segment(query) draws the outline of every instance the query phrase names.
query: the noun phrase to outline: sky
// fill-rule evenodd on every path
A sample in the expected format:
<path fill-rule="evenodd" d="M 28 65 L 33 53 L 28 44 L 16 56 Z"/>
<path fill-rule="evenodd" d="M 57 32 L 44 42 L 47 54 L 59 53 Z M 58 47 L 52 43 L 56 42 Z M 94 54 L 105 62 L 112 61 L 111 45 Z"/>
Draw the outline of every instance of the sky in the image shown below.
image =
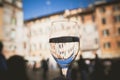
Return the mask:
<path fill-rule="evenodd" d="M 29 20 L 30 19 L 39 17 L 54 13 L 62 11 L 68 9 L 72 9 L 81 7 L 84 8 L 82 7 L 87 7 L 88 5 L 89 4 L 94 2 L 94 0 L 23 0 L 23 8 L 24 16 L 24 20 Z"/>

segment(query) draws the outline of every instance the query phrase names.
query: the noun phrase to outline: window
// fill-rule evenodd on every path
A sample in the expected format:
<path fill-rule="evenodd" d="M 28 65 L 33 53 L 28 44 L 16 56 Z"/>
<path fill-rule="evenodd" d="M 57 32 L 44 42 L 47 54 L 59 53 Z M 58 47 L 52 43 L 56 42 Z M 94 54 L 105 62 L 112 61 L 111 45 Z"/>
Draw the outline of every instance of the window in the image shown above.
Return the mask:
<path fill-rule="evenodd" d="M 95 42 L 95 44 L 98 44 L 98 39 L 96 37 Z"/>
<path fill-rule="evenodd" d="M 17 21 L 16 23 L 16 17 L 14 16 L 12 16 L 11 20 L 11 24 L 16 25 Z"/>
<path fill-rule="evenodd" d="M 113 8 L 114 11 L 120 11 L 120 6 L 119 5 L 115 5 Z"/>
<path fill-rule="evenodd" d="M 25 42 L 23 44 L 24 48 L 25 50 L 27 46 Z"/>
<path fill-rule="evenodd" d="M 102 24 L 106 24 L 106 19 L 104 18 L 102 18 Z"/>
<path fill-rule="evenodd" d="M 119 42 L 118 40 L 117 45 L 120 49 L 120 41 Z"/>
<path fill-rule="evenodd" d="M 114 21 L 116 22 L 120 22 L 120 15 L 116 15 L 118 16 L 114 16 Z"/>
<path fill-rule="evenodd" d="M 104 13 L 105 12 L 105 8 L 103 6 L 101 9 L 100 7 L 100 12 Z"/>
<path fill-rule="evenodd" d="M 102 34 L 103 32 L 103 36 L 109 36 L 109 30 L 107 29 L 105 30 L 103 30 Z"/>
<path fill-rule="evenodd" d="M 10 44 L 9 49 L 13 51 L 14 49 L 15 51 L 16 47 L 15 45 L 11 45 Z"/>
<path fill-rule="evenodd" d="M 15 39 L 16 34 L 15 33 L 15 29 L 12 29 L 10 32 L 10 39 L 13 40 Z"/>
<path fill-rule="evenodd" d="M 110 48 L 111 46 L 110 42 L 106 42 L 105 44 L 104 42 L 104 48 Z"/>
<path fill-rule="evenodd" d="M 120 26 L 118 29 L 118 34 L 120 34 Z"/>
<path fill-rule="evenodd" d="M 11 16 L 11 24 L 16 25 L 17 22 L 16 19 L 17 21 L 16 16 L 16 12 L 17 11 L 13 10 Z"/>

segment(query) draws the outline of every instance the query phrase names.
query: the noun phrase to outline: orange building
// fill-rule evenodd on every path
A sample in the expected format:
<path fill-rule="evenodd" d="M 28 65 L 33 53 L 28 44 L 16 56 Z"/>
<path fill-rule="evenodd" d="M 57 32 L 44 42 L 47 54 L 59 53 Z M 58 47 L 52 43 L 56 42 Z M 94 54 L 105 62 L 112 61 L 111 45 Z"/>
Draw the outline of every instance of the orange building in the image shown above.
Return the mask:
<path fill-rule="evenodd" d="M 1 2 L 0 4 L 0 40 L 2 40 L 2 32 L 3 20 L 2 21 L 3 10 L 2 6 L 3 6 Z"/>
<path fill-rule="evenodd" d="M 102 52 L 102 56 L 103 58 L 106 57 L 120 57 L 120 1 L 115 1 L 117 2 L 105 3 L 96 3 L 95 9 L 96 21 L 98 28 L 99 35 L 100 39 L 100 47 Z"/>

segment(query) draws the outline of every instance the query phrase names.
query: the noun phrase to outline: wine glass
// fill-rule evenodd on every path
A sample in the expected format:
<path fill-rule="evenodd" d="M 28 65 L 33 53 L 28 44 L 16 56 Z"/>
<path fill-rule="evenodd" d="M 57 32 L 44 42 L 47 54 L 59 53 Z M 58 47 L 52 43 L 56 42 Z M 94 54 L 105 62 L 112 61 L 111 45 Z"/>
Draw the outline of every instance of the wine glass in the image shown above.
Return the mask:
<path fill-rule="evenodd" d="M 50 51 L 53 57 L 60 67 L 62 71 L 62 73 L 66 78 L 68 70 L 68 69 L 70 65 L 77 55 L 79 51 L 80 46 L 79 39 L 79 31 L 78 33 L 79 26 L 77 22 L 68 20 L 60 20 L 58 21 L 53 21 L 51 25 L 49 40 L 50 46 Z"/>

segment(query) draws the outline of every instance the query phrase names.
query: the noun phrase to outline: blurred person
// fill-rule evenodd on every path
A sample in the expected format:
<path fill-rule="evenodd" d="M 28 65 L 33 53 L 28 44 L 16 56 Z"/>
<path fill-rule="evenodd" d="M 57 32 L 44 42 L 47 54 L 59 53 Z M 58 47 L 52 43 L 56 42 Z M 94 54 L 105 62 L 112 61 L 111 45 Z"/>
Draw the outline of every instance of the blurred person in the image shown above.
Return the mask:
<path fill-rule="evenodd" d="M 11 57 L 8 59 L 8 76 L 9 80 L 28 80 L 28 77 L 26 71 L 26 62 L 22 56 L 15 55 Z"/>
<path fill-rule="evenodd" d="M 3 48 L 4 46 L 2 42 L 0 40 L 0 80 L 7 80 L 7 70 L 8 72 L 7 62 L 4 54 L 3 53 Z"/>
<path fill-rule="evenodd" d="M 37 67 L 36 69 L 37 62 L 35 61 L 34 60 L 33 71 L 37 71 Z"/>
<path fill-rule="evenodd" d="M 78 64 L 81 77 L 82 80 L 87 80 L 88 76 L 88 67 L 85 63 L 85 61 L 82 56 L 83 55 L 80 55 L 80 59 L 78 60 Z"/>
<path fill-rule="evenodd" d="M 91 77 L 91 80 L 105 80 L 105 76 L 104 69 L 103 65 L 97 54 L 95 54 L 95 62 L 94 69 L 93 73 Z"/>
<path fill-rule="evenodd" d="M 79 72 L 78 67 L 78 66 L 75 60 L 72 65 L 70 66 L 72 66 L 71 69 L 71 76 L 72 80 L 77 80 L 78 76 L 78 70 Z"/>
<path fill-rule="evenodd" d="M 88 67 L 89 76 L 89 80 L 93 80 L 90 78 L 94 76 L 92 76 L 93 74 L 95 62 L 94 60 L 90 60 L 90 63 Z"/>
<path fill-rule="evenodd" d="M 111 65 L 112 63 L 110 59 L 106 59 L 102 62 L 104 63 L 104 68 L 105 76 L 105 80 L 110 80 L 108 79 L 109 77 L 110 72 L 111 68 Z"/>
<path fill-rule="evenodd" d="M 48 60 L 43 59 L 41 62 L 42 75 L 43 79 L 43 80 L 47 80 L 48 78 L 48 69 L 49 71 L 48 67 L 49 69 L 48 64 Z"/>
<path fill-rule="evenodd" d="M 120 60 L 116 61 L 113 61 L 111 67 L 111 69 L 109 75 L 108 80 L 120 80 Z"/>
<path fill-rule="evenodd" d="M 90 60 L 89 68 L 88 68 L 90 76 L 93 72 L 94 70 L 94 61 Z"/>

